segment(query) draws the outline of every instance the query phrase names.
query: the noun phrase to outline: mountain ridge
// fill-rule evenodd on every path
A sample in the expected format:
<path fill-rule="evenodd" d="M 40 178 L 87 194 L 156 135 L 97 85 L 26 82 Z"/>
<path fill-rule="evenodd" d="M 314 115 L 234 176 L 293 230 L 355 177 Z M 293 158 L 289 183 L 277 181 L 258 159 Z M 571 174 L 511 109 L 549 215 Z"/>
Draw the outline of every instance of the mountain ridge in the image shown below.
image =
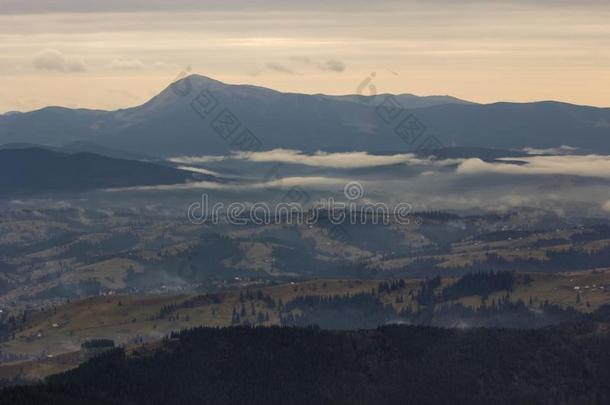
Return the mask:
<path fill-rule="evenodd" d="M 306 152 L 321 150 L 332 152 L 393 150 L 399 152 L 413 152 L 431 135 L 444 146 L 514 149 L 533 148 L 546 148 L 569 145 L 584 151 L 610 154 L 610 108 L 582 106 L 554 101 L 523 103 L 500 102 L 488 104 L 479 104 L 442 96 L 419 97 L 409 95 L 337 96 L 285 93 L 259 86 L 224 83 L 201 75 L 190 75 L 171 84 L 158 94 L 139 106 L 111 111 L 49 107 L 30 112 L 0 116 L 0 143 L 29 143 L 52 146 L 60 146 L 81 141 L 93 142 L 103 147 L 155 157 L 166 157 L 179 154 L 227 154 L 241 147 L 239 138 L 244 132 L 253 136 L 257 150 L 269 150 L 279 148 L 297 149 Z M 414 115 L 421 127 L 422 132 L 408 137 L 409 143 L 402 140 L 398 126 L 410 115 Z M 235 124 L 230 133 L 219 133 L 219 125 L 213 125 L 221 114 L 226 114 Z M 202 100 L 210 103 L 211 111 L 203 115 L 195 110 Z M 417 100 L 418 106 L 403 105 L 400 97 Z M 390 119 L 388 106 L 393 108 Z"/>
<path fill-rule="evenodd" d="M 45 192 L 64 192 L 81 191 L 106 188 L 116 188 L 132 186 L 182 183 L 193 179 L 194 173 L 188 171 L 141 161 L 113 158 L 89 152 L 68 153 L 39 147 L 29 147 L 25 144 L 12 149 L 8 148 L 0 149 L 0 192 L 5 195 Z M 214 182 L 214 176 L 196 174 L 199 178 L 203 177 Z"/>

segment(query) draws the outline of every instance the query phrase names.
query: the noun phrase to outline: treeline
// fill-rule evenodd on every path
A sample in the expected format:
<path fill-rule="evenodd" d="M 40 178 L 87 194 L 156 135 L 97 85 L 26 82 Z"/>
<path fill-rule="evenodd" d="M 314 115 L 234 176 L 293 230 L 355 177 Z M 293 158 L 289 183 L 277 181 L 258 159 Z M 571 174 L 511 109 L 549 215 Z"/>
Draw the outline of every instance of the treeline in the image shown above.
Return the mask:
<path fill-rule="evenodd" d="M 454 283 L 444 288 L 440 295 L 443 301 L 457 300 L 463 297 L 474 295 L 478 295 L 485 299 L 491 294 L 498 291 L 512 291 L 516 281 L 516 277 L 513 272 L 503 271 L 497 272 L 492 270 L 486 272 L 480 271 L 464 275 Z M 526 282 L 529 282 L 529 276 L 524 276 Z"/>
<path fill-rule="evenodd" d="M 107 348 L 112 348 L 116 345 L 112 339 L 90 339 L 92 340 L 88 340 L 81 343 L 81 349 L 86 349 Z"/>
<path fill-rule="evenodd" d="M 606 404 L 610 402 L 610 336 L 590 334 L 590 329 L 579 327 L 547 329 L 533 331 L 494 329 L 478 329 L 464 330 L 406 326 L 392 326 L 371 330 L 349 331 L 328 331 L 315 328 L 198 328 L 174 334 L 151 355 L 139 355 L 137 351 L 128 357 L 123 349 L 114 349 L 87 362 L 76 369 L 47 378 L 44 384 L 9 388 L 0 392 L 0 403 L 20 405 L 39 404 L 195 404 L 203 403 L 226 404 L 401 403 L 426 404 Z"/>
<path fill-rule="evenodd" d="M 511 300 L 510 294 L 516 282 L 514 273 L 493 271 L 486 273 L 470 273 L 443 288 L 441 277 L 435 277 L 421 282 L 418 289 L 412 287 L 408 288 L 406 282 L 402 279 L 379 283 L 376 291 L 351 294 L 327 296 L 309 295 L 296 297 L 279 308 L 280 324 L 286 326 L 303 326 L 316 325 L 325 329 L 348 329 L 371 328 L 392 323 L 405 323 L 419 325 L 450 327 L 473 327 L 538 328 L 561 323 L 589 319 L 587 315 L 571 308 L 566 308 L 546 302 L 535 302 L 532 296 L 527 304 L 521 300 Z M 455 300 L 479 294 L 483 300 L 480 306 L 467 306 Z M 393 297 L 397 309 L 386 299 L 389 294 Z M 489 299 L 490 294 L 499 292 L 505 292 L 496 298 Z M 529 276 L 518 276 L 523 278 L 523 282 L 529 282 Z M 235 315 L 234 309 L 234 325 L 239 324 Z M 247 314 L 242 303 L 242 315 Z"/>
<path fill-rule="evenodd" d="M 510 294 L 517 282 L 530 283 L 530 276 L 504 272 L 489 271 L 485 272 L 468 273 L 453 283 L 445 284 L 440 276 L 427 279 L 416 285 L 408 285 L 404 279 L 380 282 L 376 288 L 354 294 L 334 295 L 300 295 L 283 304 L 281 299 L 277 302 L 259 289 L 242 291 L 232 313 L 230 325 L 268 325 L 272 316 L 285 326 L 304 326 L 315 325 L 327 329 L 347 329 L 370 328 L 392 323 L 403 323 L 449 327 L 482 327 L 537 328 L 573 320 L 584 319 L 582 314 L 576 310 L 538 301 L 537 297 L 530 297 L 529 302 L 511 300 Z M 463 306 L 458 300 L 470 296 L 481 296 L 482 304 L 475 306 Z M 184 305 L 169 304 L 161 309 L 161 317 L 171 316 Z M 211 294 L 197 297 L 207 303 L 219 302 L 220 298 Z"/>
<path fill-rule="evenodd" d="M 610 263 L 610 245 L 596 250 L 587 251 L 577 248 L 572 248 L 562 251 L 547 251 L 545 260 L 516 258 L 507 259 L 494 253 L 486 253 L 484 260 L 476 261 L 471 265 L 446 268 L 442 269 L 446 272 L 484 271 L 490 268 L 505 271 L 538 272 L 553 272 L 583 270 L 605 267 Z"/>
<path fill-rule="evenodd" d="M 590 320 L 589 316 L 571 308 L 565 308 L 545 301 L 537 304 L 531 303 L 527 304 L 521 300 L 513 301 L 506 295 L 476 307 L 456 303 L 448 302 L 432 306 L 420 306 L 414 308 L 408 305 L 397 311 L 391 304 L 385 303 L 378 297 L 367 293 L 339 296 L 304 296 L 288 302 L 280 313 L 280 324 L 284 326 L 318 326 L 324 329 L 337 329 L 342 330 L 372 328 L 383 325 L 405 323 L 414 325 L 446 327 L 451 328 L 492 327 L 534 329 L 569 322 Z M 242 316 L 247 314 L 242 306 Z M 234 325 L 241 324 L 234 321 Z"/>
<path fill-rule="evenodd" d="M 245 293 L 241 291 L 239 296 L 240 310 L 238 311 L 237 307 L 234 307 L 232 312 L 231 325 L 262 325 L 270 320 L 270 316 L 269 311 L 273 310 L 277 307 L 282 308 L 283 304 L 281 299 L 279 299 L 278 304 L 270 295 L 264 294 L 262 290 L 258 289 L 255 294 L 250 288 Z M 262 303 L 266 309 L 265 311 L 261 310 L 257 312 L 254 304 L 256 300 Z M 246 307 L 246 302 L 250 302 L 250 310 L 248 311 Z"/>
<path fill-rule="evenodd" d="M 418 304 L 422 306 L 433 306 L 440 303 L 457 300 L 469 296 L 480 296 L 484 301 L 493 293 L 501 291 L 511 292 L 516 282 L 516 277 L 513 272 L 505 271 L 486 271 L 468 272 L 455 282 L 440 289 L 442 278 L 438 276 L 426 280 L 420 283 L 420 288 L 416 297 Z M 520 277 L 525 284 L 531 281 L 529 276 L 524 275 Z"/>
<path fill-rule="evenodd" d="M 13 312 L 5 311 L 0 314 L 0 343 L 14 338 L 16 332 L 24 330 L 28 326 L 32 313 L 36 312 L 36 310 L 29 309 Z M 39 311 L 43 312 L 46 310 L 42 307 Z M 53 307 L 52 311 L 56 311 L 56 307 Z"/>
<path fill-rule="evenodd" d="M 459 303 L 445 303 L 434 308 L 428 307 L 423 307 L 416 310 L 406 307 L 400 311 L 399 316 L 406 321 L 412 324 L 450 328 L 474 328 L 478 327 L 495 328 L 506 328 L 537 329 L 568 322 L 590 321 L 590 317 L 572 308 L 567 308 L 544 301 L 537 305 L 527 304 L 521 300 L 511 301 L 510 296 L 507 295 L 498 299 L 493 299 L 477 307 L 469 306 Z"/>
<path fill-rule="evenodd" d="M 377 297 L 369 293 L 359 293 L 352 295 L 318 296 L 300 296 L 285 304 L 280 315 L 280 325 L 301 326 L 315 325 L 327 329 L 350 329 L 373 328 L 391 321 L 397 316 L 392 304 L 385 304 Z"/>

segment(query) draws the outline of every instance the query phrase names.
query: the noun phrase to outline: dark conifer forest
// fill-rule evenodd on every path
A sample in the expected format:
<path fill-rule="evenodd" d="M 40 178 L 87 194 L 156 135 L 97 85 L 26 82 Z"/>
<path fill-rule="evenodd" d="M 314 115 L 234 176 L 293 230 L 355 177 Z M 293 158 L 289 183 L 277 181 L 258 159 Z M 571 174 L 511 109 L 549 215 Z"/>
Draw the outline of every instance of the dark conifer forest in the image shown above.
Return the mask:
<path fill-rule="evenodd" d="M 0 393 L 0 404 L 305 404 L 338 403 L 375 404 L 381 403 L 420 404 L 607 404 L 610 400 L 610 336 L 593 332 L 598 326 L 594 318 L 604 316 L 601 311 L 591 319 L 539 330 L 473 329 L 465 330 L 415 326 L 387 326 L 369 330 L 331 331 L 317 328 L 269 327 L 196 328 L 171 335 L 155 351 L 126 353 L 123 348 L 115 348 L 68 372 L 50 377 L 42 384 L 9 388 Z"/>

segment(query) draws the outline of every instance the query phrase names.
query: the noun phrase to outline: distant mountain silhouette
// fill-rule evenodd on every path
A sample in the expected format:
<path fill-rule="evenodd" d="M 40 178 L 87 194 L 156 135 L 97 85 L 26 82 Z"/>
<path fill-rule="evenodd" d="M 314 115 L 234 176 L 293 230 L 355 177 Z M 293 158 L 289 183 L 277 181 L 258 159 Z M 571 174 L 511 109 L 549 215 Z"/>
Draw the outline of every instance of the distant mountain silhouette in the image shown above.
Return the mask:
<path fill-rule="evenodd" d="M 80 153 L 70 154 L 39 148 L 0 149 L 0 193 L 24 193 L 54 191 L 81 191 L 90 189 L 162 184 L 172 184 L 185 182 L 193 178 L 192 172 L 144 162 L 111 158 L 90 153 Z M 208 176 L 210 180 L 214 180 L 213 176 Z M 202 175 L 197 174 L 200 179 Z"/>
<path fill-rule="evenodd" d="M 319 150 L 330 151 L 406 152 L 417 150 L 430 134 L 445 146 L 511 149 L 557 147 L 563 145 L 575 146 L 582 152 L 610 153 L 610 108 L 598 108 L 555 102 L 476 104 L 446 96 L 420 97 L 409 95 L 398 95 L 388 100 L 388 95 L 366 96 L 335 96 L 286 93 L 249 85 L 229 85 L 200 75 L 192 75 L 175 82 L 159 94 L 140 106 L 114 111 L 106 111 L 52 107 L 25 113 L 14 113 L 0 116 L 0 143 L 23 142 L 56 146 L 85 141 L 92 142 L 105 148 L 158 157 L 187 154 L 225 154 L 232 150 L 289 148 L 312 152 Z M 411 113 L 427 130 L 408 144 L 395 131 L 396 126 Z M 405 111 L 384 109 L 388 102 L 395 102 L 392 106 L 402 105 Z M 248 137 L 256 142 L 243 142 Z"/>
<path fill-rule="evenodd" d="M 136 160 L 151 161 L 155 160 L 154 158 L 141 154 L 104 147 L 89 141 L 77 141 L 61 146 L 53 146 L 41 145 L 30 143 L 16 143 L 0 144 L 0 150 L 5 149 L 19 149 L 40 148 L 58 152 L 71 153 L 78 153 L 83 152 L 96 154 L 119 159 Z"/>
<path fill-rule="evenodd" d="M 445 104 L 477 104 L 472 102 L 445 95 L 425 96 L 418 96 L 411 94 L 396 94 L 398 95 L 393 95 L 403 108 L 407 109 L 422 108 Z M 355 102 L 359 104 L 370 105 L 380 101 L 392 95 L 388 93 L 372 95 L 360 95 L 356 94 L 348 95 L 342 95 L 336 96 L 319 94 L 317 95 L 331 100 Z"/>
<path fill-rule="evenodd" d="M 494 161 L 501 158 L 512 157 L 521 157 L 532 156 L 531 154 L 518 150 L 517 150 L 482 148 L 472 147 L 446 147 L 434 152 L 434 154 L 445 159 L 456 159 L 479 158 L 485 161 Z"/>

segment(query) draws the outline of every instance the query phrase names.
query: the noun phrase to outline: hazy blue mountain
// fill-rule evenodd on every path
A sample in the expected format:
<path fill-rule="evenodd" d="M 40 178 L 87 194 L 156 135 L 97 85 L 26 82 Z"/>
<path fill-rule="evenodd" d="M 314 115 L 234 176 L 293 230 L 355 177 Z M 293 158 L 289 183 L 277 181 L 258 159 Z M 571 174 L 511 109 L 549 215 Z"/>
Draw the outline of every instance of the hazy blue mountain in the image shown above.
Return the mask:
<path fill-rule="evenodd" d="M 185 182 L 194 178 L 191 172 L 145 162 L 111 158 L 90 153 L 80 153 L 70 154 L 39 148 L 0 149 L 0 194 L 9 194 L 17 192 L 60 191 L 78 191 L 101 188 L 121 187 L 143 185 L 172 184 Z M 215 179 L 211 176 L 207 176 L 209 181 Z"/>
<path fill-rule="evenodd" d="M 77 141 L 61 146 L 52 146 L 29 143 L 15 143 L 1 144 L 0 149 L 18 149 L 41 148 L 58 152 L 73 153 L 85 152 L 119 159 L 138 160 L 155 160 L 148 156 L 126 151 L 104 147 L 88 141 Z"/>
<path fill-rule="evenodd" d="M 59 148 L 52 147 L 48 146 L 32 144 L 33 143 L 18 142 L 14 142 L 16 143 L 12 143 L 0 144 L 0 150 L 13 149 L 22 149 L 37 148 L 41 148 L 51 150 L 58 150 Z"/>
<path fill-rule="evenodd" d="M 410 109 L 421 108 L 445 104 L 475 104 L 475 103 L 446 95 L 423 96 L 419 96 L 411 94 L 396 94 L 398 95 L 393 95 L 404 109 Z M 353 102 L 366 105 L 371 105 L 372 103 L 379 102 L 392 94 L 387 93 L 382 94 L 372 95 L 360 95 L 356 94 L 348 95 L 340 95 L 336 96 L 319 94 L 319 96 L 333 100 Z"/>
<path fill-rule="evenodd" d="M 90 140 L 95 134 L 94 129 L 97 122 L 106 121 L 112 117 L 112 113 L 103 111 L 80 109 L 75 110 L 61 107 L 47 107 L 42 109 L 30 112 L 13 114 L 0 116 L 0 143 L 27 143 L 58 146 L 79 140 Z"/>
<path fill-rule="evenodd" d="M 532 156 L 524 151 L 516 150 L 489 148 L 467 147 L 446 147 L 438 150 L 434 155 L 447 159 L 456 159 L 479 158 L 485 161 L 495 161 L 496 159 L 510 157 L 519 157 Z"/>
<path fill-rule="evenodd" d="M 419 98 L 411 95 L 400 95 L 393 98 L 406 109 L 395 117 L 389 115 L 401 111 L 379 108 L 389 101 L 385 95 L 370 97 L 310 95 L 280 92 L 260 87 L 245 85 L 230 85 L 198 75 L 192 75 L 173 84 L 143 105 L 115 111 L 106 111 L 49 107 L 37 111 L 0 116 L 0 143 L 23 142 L 56 146 L 85 141 L 95 143 L 100 147 L 159 157 L 183 154 L 225 154 L 231 150 L 248 149 L 268 150 L 281 147 L 313 152 L 318 150 L 333 151 L 405 152 L 418 150 L 432 134 L 442 145 L 494 149 L 548 148 L 568 145 L 578 148 L 583 152 L 610 153 L 610 109 L 574 105 L 556 102 L 475 104 L 444 96 Z M 410 114 L 414 115 L 427 131 L 407 145 L 393 129 Z M 222 112 L 221 119 L 231 116 L 233 133 L 214 130 L 212 123 Z M 243 134 L 247 128 L 250 141 L 254 135 L 256 141 L 248 145 Z M 217 129 L 223 125 L 215 120 Z"/>
<path fill-rule="evenodd" d="M 64 145 L 61 149 L 62 152 L 73 153 L 81 153 L 79 152 L 91 153 L 105 156 L 119 159 L 136 160 L 142 160 L 146 161 L 151 160 L 155 160 L 151 157 L 143 154 L 105 147 L 89 141 L 77 141 Z"/>

